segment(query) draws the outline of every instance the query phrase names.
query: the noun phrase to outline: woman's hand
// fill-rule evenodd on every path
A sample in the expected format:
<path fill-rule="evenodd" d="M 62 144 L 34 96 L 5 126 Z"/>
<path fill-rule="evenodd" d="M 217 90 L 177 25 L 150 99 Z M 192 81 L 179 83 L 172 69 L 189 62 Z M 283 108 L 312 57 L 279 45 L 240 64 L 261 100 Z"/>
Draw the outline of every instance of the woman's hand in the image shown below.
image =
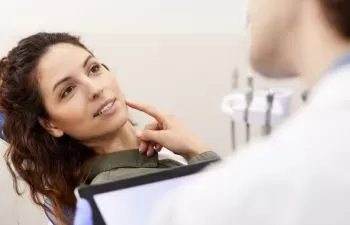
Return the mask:
<path fill-rule="evenodd" d="M 177 154 L 185 156 L 192 157 L 207 151 L 208 149 L 201 139 L 172 115 L 167 115 L 158 111 L 154 108 L 150 106 L 143 105 L 138 103 L 127 101 L 127 105 L 130 107 L 145 113 L 154 118 L 156 121 L 146 126 L 139 136 L 141 143 L 140 148 L 140 152 L 143 153 L 147 152 L 147 155 L 153 155 L 152 149 L 155 151 L 159 151 L 162 146 L 168 149 Z"/>

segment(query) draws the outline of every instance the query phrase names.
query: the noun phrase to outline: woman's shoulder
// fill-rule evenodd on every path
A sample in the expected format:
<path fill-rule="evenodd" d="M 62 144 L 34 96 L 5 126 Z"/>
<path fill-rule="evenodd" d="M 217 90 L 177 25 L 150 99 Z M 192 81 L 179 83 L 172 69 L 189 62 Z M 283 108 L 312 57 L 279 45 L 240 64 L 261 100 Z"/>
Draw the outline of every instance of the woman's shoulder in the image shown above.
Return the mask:
<path fill-rule="evenodd" d="M 116 181 L 141 176 L 160 171 L 161 170 L 165 168 L 154 167 L 156 168 L 120 168 L 114 169 L 107 171 L 105 171 L 99 174 L 91 181 L 90 185 L 101 184 Z"/>
<path fill-rule="evenodd" d="M 91 169 L 87 183 L 92 184 L 97 184 L 120 180 L 155 172 L 169 168 L 184 165 L 180 157 L 173 156 L 165 151 L 161 154 L 150 157 L 145 156 L 139 153 L 138 150 L 131 150 L 129 151 L 117 152 L 100 157 L 92 164 Z"/>
<path fill-rule="evenodd" d="M 130 178 L 134 177 L 141 176 L 151 173 L 158 172 L 165 169 L 182 166 L 187 164 L 191 164 L 203 161 L 211 160 L 219 158 L 216 153 L 212 152 L 206 152 L 195 157 L 188 161 L 184 158 L 180 156 L 176 155 L 165 149 L 158 155 L 156 155 L 149 157 L 139 154 L 138 150 L 134 150 L 114 153 L 103 156 L 100 160 L 98 160 L 92 168 L 89 179 L 89 184 L 98 184 Z"/>

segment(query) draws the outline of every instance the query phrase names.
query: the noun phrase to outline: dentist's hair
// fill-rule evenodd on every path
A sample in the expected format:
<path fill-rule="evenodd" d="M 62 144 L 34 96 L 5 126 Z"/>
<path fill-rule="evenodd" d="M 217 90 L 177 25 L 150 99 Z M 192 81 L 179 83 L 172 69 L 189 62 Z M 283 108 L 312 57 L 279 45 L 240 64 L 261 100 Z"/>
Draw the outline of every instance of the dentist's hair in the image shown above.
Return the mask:
<path fill-rule="evenodd" d="M 92 150 L 70 137 L 54 138 L 39 124 L 39 118 L 47 118 L 47 113 L 39 92 L 36 71 L 39 60 L 47 52 L 50 47 L 60 43 L 65 43 L 80 47 L 90 52 L 80 41 L 79 38 L 65 33 L 39 33 L 21 40 L 0 62 L 0 73 L 2 82 L 0 92 L 0 104 L 5 116 L 5 121 L 3 130 L 5 139 L 10 144 L 5 154 L 5 160 L 13 178 L 13 184 L 18 195 L 22 194 L 19 181 L 23 180 L 29 186 L 31 196 L 34 202 L 51 214 L 53 214 L 60 224 L 70 223 L 64 212 L 64 208 L 68 208 L 73 214 L 76 202 L 74 195 L 74 188 L 81 183 L 85 176 L 83 167 L 95 154 Z M 43 197 L 48 198 L 51 203 L 50 207 L 44 203 Z"/>
<path fill-rule="evenodd" d="M 333 28 L 341 37 L 345 39 L 350 40 L 350 1 L 348 0 L 319 0 L 319 1 L 324 12 L 325 17 Z"/>

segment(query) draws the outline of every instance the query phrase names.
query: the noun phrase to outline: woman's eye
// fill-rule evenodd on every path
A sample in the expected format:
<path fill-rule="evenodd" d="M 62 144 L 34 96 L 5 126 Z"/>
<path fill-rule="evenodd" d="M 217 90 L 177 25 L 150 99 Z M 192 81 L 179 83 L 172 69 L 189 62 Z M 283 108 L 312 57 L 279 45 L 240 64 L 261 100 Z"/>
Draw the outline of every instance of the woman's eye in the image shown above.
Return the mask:
<path fill-rule="evenodd" d="M 68 96 L 74 89 L 74 88 L 75 87 L 71 86 L 67 88 L 66 88 L 62 94 L 61 97 L 64 98 Z"/>
<path fill-rule="evenodd" d="M 92 66 L 90 70 L 90 72 L 95 73 L 99 72 L 101 68 L 102 67 L 98 64 L 96 64 Z"/>

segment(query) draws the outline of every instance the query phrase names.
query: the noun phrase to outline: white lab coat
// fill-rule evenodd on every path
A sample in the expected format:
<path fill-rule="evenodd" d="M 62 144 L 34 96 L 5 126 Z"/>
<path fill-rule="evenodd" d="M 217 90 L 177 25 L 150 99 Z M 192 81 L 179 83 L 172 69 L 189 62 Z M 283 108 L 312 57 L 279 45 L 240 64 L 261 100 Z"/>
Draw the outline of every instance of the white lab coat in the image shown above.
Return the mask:
<path fill-rule="evenodd" d="M 258 141 L 225 160 L 217 166 L 209 169 L 189 184 L 172 194 L 162 203 L 154 217 L 152 225 L 346 225 L 350 225 L 350 66 L 335 71 L 323 77 L 313 90 L 308 103 L 283 125 L 269 138 Z"/>

